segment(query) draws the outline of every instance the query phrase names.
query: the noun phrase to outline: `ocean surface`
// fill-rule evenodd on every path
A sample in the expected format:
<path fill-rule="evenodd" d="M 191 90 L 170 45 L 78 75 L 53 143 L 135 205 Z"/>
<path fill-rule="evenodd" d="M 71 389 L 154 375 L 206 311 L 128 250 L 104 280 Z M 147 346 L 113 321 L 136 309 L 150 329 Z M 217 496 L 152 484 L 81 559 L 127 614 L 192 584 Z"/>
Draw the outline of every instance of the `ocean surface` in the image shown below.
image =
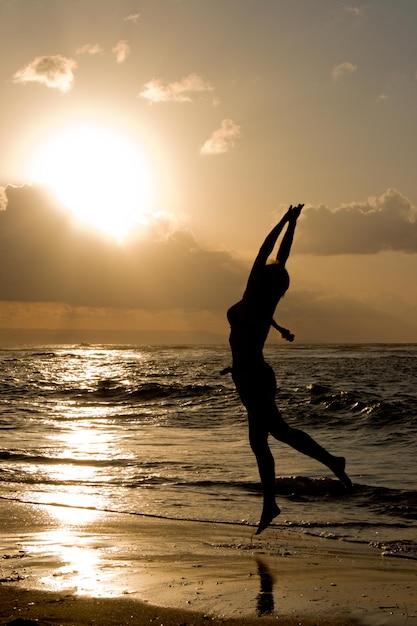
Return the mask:
<path fill-rule="evenodd" d="M 263 505 L 256 464 L 248 443 L 246 416 L 229 375 L 221 376 L 219 371 L 230 364 L 229 346 L 127 346 L 73 345 L 28 347 L 0 350 L 0 498 L 168 518 L 217 521 L 243 526 L 257 523 Z M 276 400 L 287 422 L 303 429 L 334 454 L 345 456 L 354 491 L 348 494 L 326 468 L 281 443 L 270 440 L 276 463 L 278 501 L 282 511 L 273 526 L 293 526 L 326 538 L 368 543 L 386 555 L 417 560 L 417 345 L 302 345 L 270 344 L 264 354 L 276 371 L 279 388 Z"/>

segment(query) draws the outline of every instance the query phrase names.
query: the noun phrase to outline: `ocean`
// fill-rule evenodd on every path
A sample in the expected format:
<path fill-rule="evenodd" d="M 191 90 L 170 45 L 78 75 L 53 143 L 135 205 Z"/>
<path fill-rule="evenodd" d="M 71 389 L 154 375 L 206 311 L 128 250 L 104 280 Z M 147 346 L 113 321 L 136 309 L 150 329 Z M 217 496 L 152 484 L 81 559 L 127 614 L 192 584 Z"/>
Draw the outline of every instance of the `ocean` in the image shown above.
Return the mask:
<path fill-rule="evenodd" d="M 235 524 L 245 535 L 259 519 L 262 501 L 256 463 L 248 442 L 246 415 L 229 376 L 221 376 L 219 372 L 230 364 L 229 346 L 149 346 L 63 345 L 0 349 L 0 498 L 62 507 L 69 513 L 73 509 L 116 511 L 131 515 Z M 307 345 L 269 343 L 264 354 L 275 370 L 279 387 L 277 402 L 286 421 L 306 431 L 333 454 L 346 456 L 346 468 L 355 488 L 348 494 L 328 469 L 279 442 L 270 440 L 276 463 L 276 490 L 282 514 L 273 523 L 274 528 L 294 527 L 325 538 L 370 544 L 385 555 L 417 560 L 417 384 L 417 345 Z M 259 538 L 267 538 L 268 529 Z"/>

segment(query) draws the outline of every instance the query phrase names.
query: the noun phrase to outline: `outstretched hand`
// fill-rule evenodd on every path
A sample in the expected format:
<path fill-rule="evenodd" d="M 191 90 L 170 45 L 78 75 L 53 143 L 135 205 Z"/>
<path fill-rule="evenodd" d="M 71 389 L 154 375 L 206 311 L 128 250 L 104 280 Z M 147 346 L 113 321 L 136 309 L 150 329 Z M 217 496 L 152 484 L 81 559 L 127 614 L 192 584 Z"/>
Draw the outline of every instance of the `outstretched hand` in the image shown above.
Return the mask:
<path fill-rule="evenodd" d="M 266 237 L 260 248 L 252 268 L 248 281 L 248 286 L 252 281 L 253 277 L 257 278 L 257 270 L 263 268 L 276 243 L 279 236 L 284 229 L 286 230 L 276 257 L 278 262 L 284 267 L 289 255 L 297 219 L 300 214 L 304 204 L 299 204 L 296 206 L 290 205 L 287 211 Z"/>
<path fill-rule="evenodd" d="M 297 204 L 299 205 L 293 207 L 292 204 L 289 208 L 287 213 L 289 221 L 290 220 L 297 220 L 304 206 L 304 204 Z"/>

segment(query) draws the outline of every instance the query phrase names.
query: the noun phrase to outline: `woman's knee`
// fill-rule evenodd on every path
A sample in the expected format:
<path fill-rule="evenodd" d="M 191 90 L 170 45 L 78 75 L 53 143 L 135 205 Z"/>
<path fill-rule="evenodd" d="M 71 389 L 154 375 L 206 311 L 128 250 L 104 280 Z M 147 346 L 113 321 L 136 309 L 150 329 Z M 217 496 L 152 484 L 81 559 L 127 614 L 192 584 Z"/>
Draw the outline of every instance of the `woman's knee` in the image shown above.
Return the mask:
<path fill-rule="evenodd" d="M 293 439 L 296 434 L 297 430 L 291 427 L 282 419 L 278 424 L 274 424 L 273 428 L 271 428 L 271 435 L 276 439 L 284 443 L 287 443 Z"/>

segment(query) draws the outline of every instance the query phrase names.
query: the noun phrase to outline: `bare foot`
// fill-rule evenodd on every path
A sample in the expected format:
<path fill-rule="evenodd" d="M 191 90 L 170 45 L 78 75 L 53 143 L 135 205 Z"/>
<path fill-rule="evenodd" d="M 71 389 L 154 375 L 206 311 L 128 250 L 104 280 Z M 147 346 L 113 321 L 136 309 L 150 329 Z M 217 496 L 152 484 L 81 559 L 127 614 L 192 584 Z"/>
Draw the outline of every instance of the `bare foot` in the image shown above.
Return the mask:
<path fill-rule="evenodd" d="M 278 516 L 281 512 L 278 506 L 275 503 L 274 506 L 270 508 L 263 510 L 260 521 L 256 530 L 255 535 L 258 535 L 270 525 L 274 518 Z"/>
<path fill-rule="evenodd" d="M 331 468 L 334 473 L 338 479 L 342 482 L 347 490 L 351 491 L 353 487 L 350 479 L 345 472 L 346 461 L 344 457 L 334 457 L 335 461 L 333 467 Z"/>

